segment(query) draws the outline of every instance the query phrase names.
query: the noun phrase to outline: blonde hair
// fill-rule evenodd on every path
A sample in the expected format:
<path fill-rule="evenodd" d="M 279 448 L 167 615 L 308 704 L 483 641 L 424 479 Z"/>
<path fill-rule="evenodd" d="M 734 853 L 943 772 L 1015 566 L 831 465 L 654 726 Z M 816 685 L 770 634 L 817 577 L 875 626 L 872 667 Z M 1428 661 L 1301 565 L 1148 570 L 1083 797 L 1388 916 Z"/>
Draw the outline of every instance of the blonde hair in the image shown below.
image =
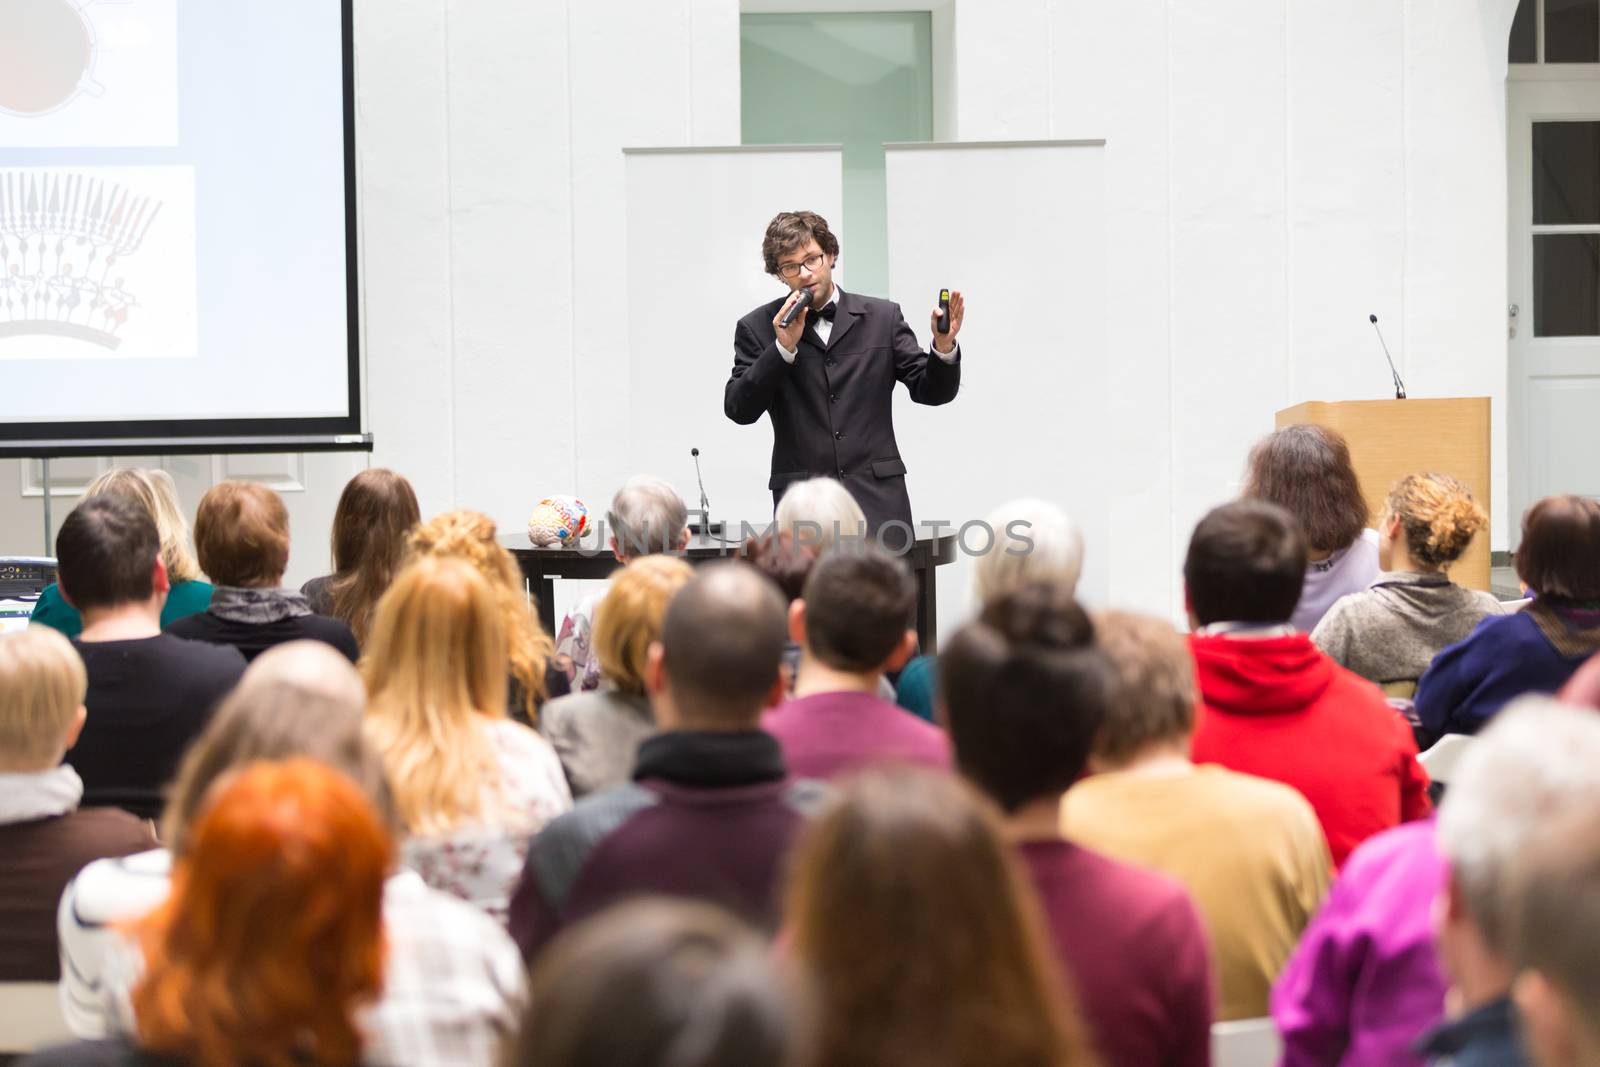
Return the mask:
<path fill-rule="evenodd" d="M 493 587 L 469 562 L 451 558 L 420 558 L 407 565 L 378 603 L 366 657 L 360 663 L 369 693 L 366 734 L 382 754 L 402 820 L 411 833 L 442 833 L 473 818 L 482 809 L 482 784 L 489 779 L 494 758 L 480 723 L 507 716 L 506 635 Z"/>
<path fill-rule="evenodd" d="M 20 631 L 0 635 L 0 765 L 16 768 L 40 769 L 59 760 L 65 738 L 86 695 L 87 683 L 83 662 L 67 638 L 49 627 L 34 625 Z"/>
<path fill-rule="evenodd" d="M 543 630 L 523 589 L 522 571 L 508 550 L 498 543 L 495 522 L 483 514 L 468 510 L 458 510 L 440 514 L 414 530 L 406 543 L 409 558 L 424 556 L 450 557 L 465 560 L 490 582 L 508 641 L 510 673 L 522 690 L 523 706 L 531 722 L 546 696 L 545 671 L 556 650 L 552 638 Z"/>
<path fill-rule="evenodd" d="M 839 481 L 826 477 L 818 477 L 792 484 L 785 492 L 776 510 L 775 521 L 778 531 L 791 533 L 799 544 L 813 548 L 819 555 L 831 548 L 842 538 L 863 539 L 866 534 L 866 518 L 857 501 Z M 820 534 L 815 534 L 808 528 L 813 524 L 820 528 Z"/>
<path fill-rule="evenodd" d="M 1465 485 L 1451 476 L 1431 472 L 1407 476 L 1394 485 L 1386 501 L 1385 515 L 1400 518 L 1409 556 L 1428 568 L 1445 569 L 1464 553 L 1475 535 L 1487 526 L 1488 516 Z"/>
<path fill-rule="evenodd" d="M 174 481 L 169 473 L 162 469 L 112 468 L 97 476 L 84 491 L 84 500 L 99 495 L 111 495 L 136 503 L 151 516 L 156 525 L 160 544 L 160 557 L 171 582 L 199 580 L 202 575 L 191 541 L 189 524 L 182 511 Z"/>
<path fill-rule="evenodd" d="M 979 556 L 974 568 L 974 590 L 979 606 L 986 605 L 1028 584 L 1044 581 L 1059 586 L 1069 593 L 1074 593 L 1081 574 L 1084 542 L 1079 530 L 1059 507 L 1041 499 L 1021 498 L 1002 505 L 989 514 L 985 521 L 993 533 L 993 542 L 988 551 Z"/>
<path fill-rule="evenodd" d="M 660 637 L 667 608 L 672 598 L 692 577 L 692 567 L 681 559 L 659 555 L 650 555 L 632 561 L 617 574 L 596 610 L 592 642 L 602 673 L 624 692 L 639 694 L 645 693 L 645 664 L 650 645 Z"/>

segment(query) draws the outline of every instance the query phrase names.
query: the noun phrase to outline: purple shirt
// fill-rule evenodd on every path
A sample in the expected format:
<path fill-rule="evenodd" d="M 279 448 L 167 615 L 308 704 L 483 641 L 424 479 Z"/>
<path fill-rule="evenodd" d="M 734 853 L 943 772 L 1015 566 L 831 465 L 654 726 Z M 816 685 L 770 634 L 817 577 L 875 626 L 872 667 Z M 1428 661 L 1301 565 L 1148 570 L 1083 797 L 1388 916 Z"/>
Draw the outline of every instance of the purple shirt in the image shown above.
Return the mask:
<path fill-rule="evenodd" d="M 817 694 L 788 701 L 766 715 L 762 728 L 777 737 L 783 746 L 785 762 L 793 775 L 803 778 L 828 779 L 877 763 L 896 761 L 947 771 L 951 764 L 949 745 L 943 731 L 894 704 L 868 694 L 843 691 Z"/>
<path fill-rule="evenodd" d="M 1118 862 L 1066 841 L 1025 841 L 1020 849 L 1046 915 L 1053 944 L 1076 993 L 1083 1018 L 1106 1067 L 1210 1067 L 1213 982 L 1208 946 L 1201 920 L 1186 890 L 1168 877 Z"/>
<path fill-rule="evenodd" d="M 1446 865 L 1437 849 L 1433 819 L 1402 825 L 1369 839 L 1352 854 L 1272 991 L 1271 1012 L 1285 1045 L 1280 1067 L 1418 1067 L 1426 1061 L 1408 1050 L 1442 1016 L 1446 984 L 1440 972 L 1433 936 L 1432 907 L 1446 880 Z"/>
<path fill-rule="evenodd" d="M 1298 630 L 1310 633 L 1336 600 L 1347 594 L 1364 590 L 1380 575 L 1377 532 L 1369 528 L 1347 547 L 1335 551 L 1325 560 L 1309 563 L 1304 577 L 1301 596 L 1289 622 Z"/>

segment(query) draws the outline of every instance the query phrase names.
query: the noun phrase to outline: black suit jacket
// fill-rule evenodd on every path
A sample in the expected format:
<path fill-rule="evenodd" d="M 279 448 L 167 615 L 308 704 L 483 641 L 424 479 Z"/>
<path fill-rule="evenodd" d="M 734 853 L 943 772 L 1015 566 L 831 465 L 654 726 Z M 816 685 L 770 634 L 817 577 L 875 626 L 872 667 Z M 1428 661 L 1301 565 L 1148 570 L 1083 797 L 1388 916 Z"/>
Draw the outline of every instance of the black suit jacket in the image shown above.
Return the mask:
<path fill-rule="evenodd" d="M 753 310 L 737 322 L 734 341 L 735 362 L 725 389 L 725 412 L 735 423 L 750 424 L 769 413 L 774 433 L 770 483 L 775 505 L 789 484 L 814 476 L 831 476 L 842 482 L 861 506 L 872 534 L 891 519 L 911 525 L 912 515 L 905 483 L 906 470 L 892 426 L 892 398 L 896 381 L 905 383 L 915 403 L 937 405 L 952 401 L 960 385 L 960 357 L 948 364 L 920 346 L 896 303 L 841 291 L 829 343 L 825 345 L 808 322 L 791 366 L 778 350 L 772 321 L 786 297 Z M 893 531 L 886 542 L 895 549 L 901 546 L 904 531 Z"/>

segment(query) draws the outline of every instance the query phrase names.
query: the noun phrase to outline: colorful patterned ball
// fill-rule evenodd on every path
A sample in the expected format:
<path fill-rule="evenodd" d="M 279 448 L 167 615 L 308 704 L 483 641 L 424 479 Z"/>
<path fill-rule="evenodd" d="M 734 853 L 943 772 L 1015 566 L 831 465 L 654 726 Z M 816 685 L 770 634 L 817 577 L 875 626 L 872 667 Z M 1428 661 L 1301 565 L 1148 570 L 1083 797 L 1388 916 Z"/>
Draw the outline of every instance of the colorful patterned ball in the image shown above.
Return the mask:
<path fill-rule="evenodd" d="M 528 525 L 528 533 L 531 544 L 541 547 L 557 544 L 564 546 L 574 544 L 588 528 L 588 509 L 581 501 L 572 496 L 558 495 L 541 500 L 532 513 Z"/>

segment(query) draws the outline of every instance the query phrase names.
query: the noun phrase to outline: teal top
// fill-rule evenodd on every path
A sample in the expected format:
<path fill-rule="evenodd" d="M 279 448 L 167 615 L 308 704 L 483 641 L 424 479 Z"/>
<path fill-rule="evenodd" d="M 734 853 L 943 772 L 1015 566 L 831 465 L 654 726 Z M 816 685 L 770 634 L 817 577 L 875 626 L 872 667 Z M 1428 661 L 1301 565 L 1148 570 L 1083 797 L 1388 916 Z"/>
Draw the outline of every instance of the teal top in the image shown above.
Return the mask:
<path fill-rule="evenodd" d="M 83 629 L 82 618 L 78 611 L 65 600 L 56 584 L 52 583 L 42 591 L 30 617 L 30 623 L 46 625 L 69 637 L 76 637 Z M 159 621 L 163 630 L 176 620 L 205 611 L 211 600 L 213 588 L 209 582 L 193 580 L 175 583 L 171 587 Z"/>
<path fill-rule="evenodd" d="M 937 686 L 936 657 L 923 655 L 913 659 L 902 669 L 896 684 L 896 704 L 919 717 L 937 725 L 934 705 Z"/>

